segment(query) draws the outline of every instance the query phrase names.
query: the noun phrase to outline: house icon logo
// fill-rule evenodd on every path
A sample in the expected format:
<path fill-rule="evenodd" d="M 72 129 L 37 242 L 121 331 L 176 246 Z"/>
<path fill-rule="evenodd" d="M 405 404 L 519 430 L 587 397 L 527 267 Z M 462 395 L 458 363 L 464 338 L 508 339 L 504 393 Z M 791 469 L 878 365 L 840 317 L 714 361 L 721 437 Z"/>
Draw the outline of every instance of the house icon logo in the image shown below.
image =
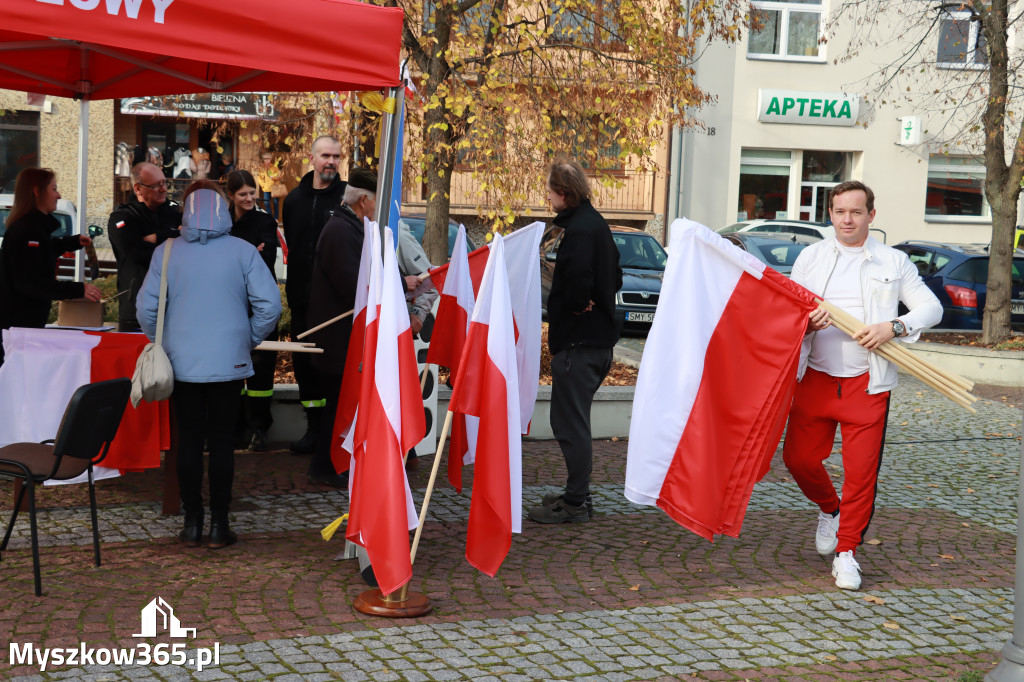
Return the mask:
<path fill-rule="evenodd" d="M 179 620 L 173 613 L 173 608 L 164 600 L 160 597 L 156 597 L 147 604 L 141 611 L 141 633 L 136 634 L 132 637 L 156 637 L 159 631 L 165 631 L 172 637 L 182 638 L 196 636 L 196 628 L 185 628 L 181 627 Z"/>

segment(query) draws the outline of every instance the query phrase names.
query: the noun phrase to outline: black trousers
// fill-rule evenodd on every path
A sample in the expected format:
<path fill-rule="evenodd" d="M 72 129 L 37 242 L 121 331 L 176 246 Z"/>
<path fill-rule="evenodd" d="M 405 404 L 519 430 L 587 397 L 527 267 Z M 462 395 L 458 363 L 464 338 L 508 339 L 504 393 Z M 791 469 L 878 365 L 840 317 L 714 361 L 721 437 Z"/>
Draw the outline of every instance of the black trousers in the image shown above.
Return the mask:
<path fill-rule="evenodd" d="M 551 364 L 552 386 L 550 409 L 550 423 L 553 434 L 558 441 L 566 463 L 567 479 L 564 497 L 567 502 L 574 505 L 583 504 L 589 491 L 593 457 L 590 413 L 594 396 L 611 367 L 613 352 L 611 348 L 575 346 L 553 355 Z"/>
<path fill-rule="evenodd" d="M 324 413 L 320 423 L 320 429 L 317 440 L 315 450 L 310 463 L 309 471 L 313 473 L 326 474 L 336 474 L 331 458 L 332 435 L 334 426 L 343 374 L 320 373 L 321 386 L 324 390 L 325 402 Z"/>
<path fill-rule="evenodd" d="M 246 427 L 251 429 L 268 430 L 272 424 L 271 408 L 277 357 L 277 351 L 253 351 L 252 360 L 254 375 L 245 380 L 243 419 Z M 265 340 L 271 341 L 279 340 L 278 331 L 276 327 Z"/>
<path fill-rule="evenodd" d="M 178 454 L 177 471 L 182 504 L 187 515 L 202 514 L 203 452 L 205 440 L 209 451 L 209 473 L 210 507 L 213 517 L 226 516 L 230 507 L 234 468 L 234 428 L 237 418 L 242 380 L 220 382 L 198 383 L 175 381 L 172 397 L 178 425 Z"/>
<path fill-rule="evenodd" d="M 312 367 L 310 353 L 294 353 L 292 357 L 295 378 L 299 388 L 300 403 L 306 408 L 323 406 L 325 395 L 320 385 L 320 373 Z M 291 316 L 290 328 L 292 341 L 299 334 L 309 329 L 308 318 L 308 309 L 305 305 L 293 306 L 289 301 Z"/>

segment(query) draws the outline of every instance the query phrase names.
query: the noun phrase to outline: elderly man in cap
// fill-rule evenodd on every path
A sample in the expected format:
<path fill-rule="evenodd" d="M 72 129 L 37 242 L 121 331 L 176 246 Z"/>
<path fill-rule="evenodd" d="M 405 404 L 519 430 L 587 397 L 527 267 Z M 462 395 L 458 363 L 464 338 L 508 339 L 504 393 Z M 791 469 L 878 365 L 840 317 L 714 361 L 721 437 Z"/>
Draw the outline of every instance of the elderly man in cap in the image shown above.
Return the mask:
<path fill-rule="evenodd" d="M 374 219 L 376 207 L 377 176 L 367 169 L 356 167 L 350 172 L 341 207 L 324 226 L 315 252 L 310 299 L 309 322 L 312 327 L 353 309 L 364 234 L 364 218 Z M 325 353 L 313 356 L 313 366 L 321 375 L 326 401 L 325 413 L 308 473 L 311 482 L 340 487 L 347 485 L 346 476 L 337 476 L 330 458 L 331 440 L 352 324 L 350 316 L 317 332 L 311 338 Z M 415 289 L 421 281 L 418 277 L 408 276 L 402 284 L 407 292 Z"/>

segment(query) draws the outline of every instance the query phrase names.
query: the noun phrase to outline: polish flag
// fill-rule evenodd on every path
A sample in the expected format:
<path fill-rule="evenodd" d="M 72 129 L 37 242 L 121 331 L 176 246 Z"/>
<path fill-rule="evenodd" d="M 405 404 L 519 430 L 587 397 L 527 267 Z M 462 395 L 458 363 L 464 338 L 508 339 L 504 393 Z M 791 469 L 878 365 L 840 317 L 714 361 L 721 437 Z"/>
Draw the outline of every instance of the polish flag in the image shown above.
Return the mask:
<path fill-rule="evenodd" d="M 545 225 L 543 222 L 535 222 L 513 232 L 504 239 L 504 259 L 508 278 L 516 339 L 517 371 L 519 378 L 519 408 L 522 433 L 528 433 L 539 388 L 541 345 L 541 294 L 539 248 Z M 490 245 L 468 254 L 469 266 L 474 293 L 479 291 L 489 248 L 493 250 L 493 240 Z M 439 291 L 443 291 L 450 264 L 431 270 L 431 279 Z"/>
<path fill-rule="evenodd" d="M 473 313 L 475 296 L 466 247 L 466 234 L 464 225 L 460 225 L 441 294 L 431 340 L 426 357 L 426 362 L 449 367 L 453 384 L 457 376 L 469 326 Z M 461 414 L 453 416 L 448 457 L 448 480 L 460 494 L 462 490 L 462 467 L 474 461 L 477 424 L 475 418 Z"/>
<path fill-rule="evenodd" d="M 511 534 L 521 532 L 522 462 L 515 337 L 508 277 L 505 267 L 504 239 L 499 235 L 494 239 L 478 297 L 475 305 L 466 343 L 450 402 L 450 411 L 479 417 L 480 425 L 466 545 L 466 557 L 470 564 L 491 576 L 496 574 L 511 546 Z"/>
<path fill-rule="evenodd" d="M 710 541 L 717 533 L 738 537 L 753 486 L 767 471 L 782 434 L 795 385 L 795 373 L 809 312 L 817 308 L 812 294 L 705 227 L 689 220 L 676 220 L 672 227 L 672 241 L 658 310 L 646 344 L 635 393 L 627 459 L 625 497 L 634 503 L 658 506 L 680 524 Z"/>
<path fill-rule="evenodd" d="M 353 470 L 350 475 L 350 514 L 346 532 L 347 539 L 366 548 L 382 593 L 389 594 L 408 582 L 412 574 L 408 532 L 417 526 L 417 517 L 404 467 L 403 455 L 423 438 L 426 428 L 413 341 L 390 228 L 385 230 L 384 259 L 381 263 L 381 243 L 377 227 L 365 228 L 373 235 L 363 351 L 363 377 L 354 437 Z"/>
<path fill-rule="evenodd" d="M 67 404 L 74 392 L 82 385 L 115 378 L 132 378 L 138 356 L 149 340 L 142 334 L 97 333 L 68 330 L 12 328 L 3 331 L 3 340 L 7 353 L 6 361 L 0 368 L 0 402 L 11 409 L 0 411 L 0 447 L 16 442 L 40 442 L 56 435 Z M 101 466 L 94 467 L 94 479 L 114 477 L 123 471 L 160 467 L 160 451 L 170 447 L 169 413 L 167 400 L 153 403 L 143 401 L 136 407 L 128 403 L 117 433 Z M 80 480 L 61 481 L 62 484 L 88 480 L 86 476 Z"/>
<path fill-rule="evenodd" d="M 360 364 L 362 360 L 366 321 L 366 312 L 371 264 L 371 254 L 373 239 L 371 232 L 377 229 L 376 224 L 364 218 L 364 237 L 362 249 L 353 310 L 353 324 L 348 346 L 338 404 L 335 418 L 330 450 L 331 458 L 335 469 L 339 474 L 349 470 L 352 453 L 351 439 L 350 435 L 355 419 L 360 392 Z"/>

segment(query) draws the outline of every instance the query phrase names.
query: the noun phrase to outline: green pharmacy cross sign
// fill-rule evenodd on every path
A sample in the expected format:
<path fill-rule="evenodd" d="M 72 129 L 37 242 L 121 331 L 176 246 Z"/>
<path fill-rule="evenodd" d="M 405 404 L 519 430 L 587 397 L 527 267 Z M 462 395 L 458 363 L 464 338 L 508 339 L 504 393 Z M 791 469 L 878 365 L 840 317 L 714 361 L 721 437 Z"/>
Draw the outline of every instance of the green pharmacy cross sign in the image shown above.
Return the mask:
<path fill-rule="evenodd" d="M 817 92 L 792 90 L 760 89 L 758 95 L 758 120 L 763 122 L 811 125 L 854 126 L 858 118 L 860 100 L 859 95 L 839 92 Z"/>

